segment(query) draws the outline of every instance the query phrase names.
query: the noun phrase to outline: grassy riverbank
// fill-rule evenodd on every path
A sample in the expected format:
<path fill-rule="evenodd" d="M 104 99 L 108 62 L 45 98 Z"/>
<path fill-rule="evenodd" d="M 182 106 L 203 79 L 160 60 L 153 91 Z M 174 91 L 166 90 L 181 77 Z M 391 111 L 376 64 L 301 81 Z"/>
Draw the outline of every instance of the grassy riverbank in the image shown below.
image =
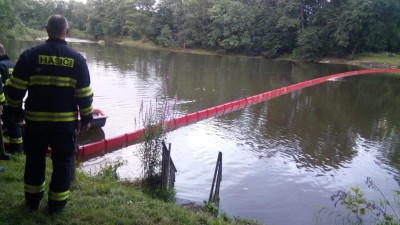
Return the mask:
<path fill-rule="evenodd" d="M 115 43 L 126 46 L 136 47 L 148 49 L 159 49 L 177 52 L 194 54 L 209 55 L 219 55 L 224 54 L 224 53 L 213 51 L 209 51 L 201 49 L 192 49 L 174 48 L 170 48 L 164 47 L 157 45 L 152 42 L 148 41 L 138 41 L 127 39 L 123 39 Z"/>
<path fill-rule="evenodd" d="M 349 63 L 359 63 L 366 66 L 370 67 L 391 68 L 400 68 L 400 54 L 396 54 L 384 52 L 382 53 L 368 53 L 358 54 L 354 59 L 350 60 L 349 59 Z"/>
<path fill-rule="evenodd" d="M 400 68 L 400 54 L 389 54 L 385 52 L 381 53 L 365 53 L 353 55 L 355 56 L 350 59 L 332 58 L 326 58 L 321 60 L 320 62 L 325 63 L 345 64 L 358 65 L 368 68 Z M 145 42 L 126 39 L 122 39 L 124 40 L 117 41 L 118 44 L 126 46 L 137 47 L 149 49 L 161 49 L 178 52 L 194 54 L 211 55 L 226 55 L 226 52 L 216 51 L 210 51 L 199 49 L 190 49 L 170 48 L 166 48 L 156 45 L 149 41 Z M 289 55 L 278 59 L 283 60 L 294 60 L 292 56 Z M 251 57 L 251 56 L 240 55 L 238 56 Z"/>
<path fill-rule="evenodd" d="M 0 224 L 9 225 L 18 225 L 22 224 L 37 225 L 50 225 L 74 224 L 85 225 L 108 224 L 131 225 L 135 224 L 139 225 L 186 224 L 207 224 L 214 225 L 237 224 L 258 224 L 254 221 L 250 220 L 232 219 L 226 217 L 220 217 L 216 218 L 207 213 L 202 211 L 198 212 L 190 211 L 177 204 L 166 202 L 152 197 L 139 185 L 135 185 L 132 183 L 118 180 L 115 176 L 112 169 L 106 167 L 100 175 L 94 176 L 90 176 L 78 170 L 76 179 L 73 183 L 71 189 L 71 198 L 65 210 L 61 215 L 49 216 L 46 209 L 47 204 L 44 200 L 38 212 L 32 212 L 25 207 L 24 202 L 23 187 L 24 155 L 20 154 L 13 157 L 11 161 L 0 161 L 0 165 L 6 167 L 5 171 L 0 174 Z M 51 161 L 48 159 L 46 184 L 48 184 L 51 170 Z"/>

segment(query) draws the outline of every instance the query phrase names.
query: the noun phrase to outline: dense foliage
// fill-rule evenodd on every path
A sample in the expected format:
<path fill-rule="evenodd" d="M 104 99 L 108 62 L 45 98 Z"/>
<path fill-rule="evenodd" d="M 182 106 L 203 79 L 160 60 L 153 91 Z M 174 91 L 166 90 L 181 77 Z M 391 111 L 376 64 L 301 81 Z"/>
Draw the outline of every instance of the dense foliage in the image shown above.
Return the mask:
<path fill-rule="evenodd" d="M 362 52 L 400 52 L 400 1 L 396 0 L 158 0 L 87 0 L 86 4 L 72 0 L 67 2 L 60 0 L 0 0 L 0 7 L 3 11 L 0 17 L 0 35 L 4 35 L 7 31 L 21 23 L 30 28 L 42 29 L 46 18 L 53 13 L 59 13 L 65 15 L 70 21 L 71 27 L 87 32 L 95 38 L 112 38 L 129 37 L 136 40 L 150 40 L 156 44 L 167 47 L 196 48 L 254 55 L 261 55 L 272 58 L 287 54 L 292 54 L 301 59 L 312 60 L 327 56 L 346 56 Z"/>

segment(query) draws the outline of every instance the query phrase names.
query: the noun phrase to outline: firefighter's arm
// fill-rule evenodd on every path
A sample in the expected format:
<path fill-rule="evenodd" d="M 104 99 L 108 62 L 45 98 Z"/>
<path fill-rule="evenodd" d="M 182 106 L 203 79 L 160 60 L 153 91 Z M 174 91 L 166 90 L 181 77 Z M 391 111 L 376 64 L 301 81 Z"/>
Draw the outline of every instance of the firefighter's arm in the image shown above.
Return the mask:
<path fill-rule="evenodd" d="M 24 115 L 22 106 L 23 104 L 23 99 L 25 95 L 28 88 L 28 77 L 29 71 L 28 67 L 29 63 L 28 62 L 27 55 L 23 53 L 20 57 L 15 66 L 14 69 L 13 75 L 11 75 L 9 82 L 8 90 L 8 94 L 6 103 L 6 107 L 8 107 L 10 112 L 14 118 L 14 120 L 17 124 L 23 121 Z"/>
<path fill-rule="evenodd" d="M 93 93 L 90 84 L 90 76 L 88 68 L 86 63 L 84 59 L 83 58 L 82 63 L 80 69 L 80 75 L 77 81 L 76 92 L 76 98 L 78 106 L 81 119 L 81 124 L 80 131 L 83 132 L 87 131 L 90 127 L 90 124 L 93 119 L 93 108 L 92 104 L 93 100 Z"/>

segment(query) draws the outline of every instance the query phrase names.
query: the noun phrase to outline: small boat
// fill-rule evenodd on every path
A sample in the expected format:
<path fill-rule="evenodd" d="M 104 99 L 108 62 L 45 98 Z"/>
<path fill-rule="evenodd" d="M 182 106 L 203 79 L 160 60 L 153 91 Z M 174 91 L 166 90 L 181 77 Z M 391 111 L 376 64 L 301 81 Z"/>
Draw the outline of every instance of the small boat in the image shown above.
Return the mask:
<path fill-rule="evenodd" d="M 107 117 L 102 110 L 98 109 L 93 109 L 93 114 L 92 112 L 93 117 L 93 121 L 91 123 L 91 128 L 100 128 L 104 126 L 105 126 L 106 121 Z M 80 117 L 78 117 L 79 123 L 80 121 Z"/>

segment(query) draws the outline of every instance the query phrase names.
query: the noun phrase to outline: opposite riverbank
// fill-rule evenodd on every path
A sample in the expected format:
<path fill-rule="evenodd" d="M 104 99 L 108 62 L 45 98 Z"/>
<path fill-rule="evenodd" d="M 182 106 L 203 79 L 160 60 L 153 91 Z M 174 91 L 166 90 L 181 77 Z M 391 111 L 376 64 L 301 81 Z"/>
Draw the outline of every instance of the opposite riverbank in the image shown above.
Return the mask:
<path fill-rule="evenodd" d="M 379 53 L 361 53 L 348 58 L 326 57 L 318 61 L 321 63 L 344 64 L 361 66 L 368 69 L 379 68 L 400 68 L 400 53 L 383 52 Z M 221 51 L 212 51 L 201 49 L 166 48 L 155 44 L 149 41 L 133 40 L 125 38 L 116 39 L 116 38 L 109 37 L 99 40 L 93 40 L 92 36 L 76 29 L 70 29 L 70 37 L 75 38 L 86 39 L 96 41 L 101 44 L 108 44 L 108 43 L 140 48 L 151 49 L 164 50 L 185 53 L 207 55 L 234 55 L 244 57 L 262 58 L 262 56 L 249 56 L 241 54 L 232 54 Z M 16 39 L 23 40 L 29 40 L 36 39 L 36 37 L 46 37 L 47 35 L 44 31 L 40 31 L 29 29 L 28 34 L 21 36 Z M 288 55 L 275 59 L 278 60 L 284 60 L 297 61 L 293 56 Z"/>
<path fill-rule="evenodd" d="M 366 53 L 358 54 L 354 55 L 351 59 L 333 58 L 324 58 L 319 61 L 321 63 L 344 64 L 361 66 L 369 69 L 376 68 L 400 68 L 400 54 L 383 52 L 381 53 Z M 177 52 L 194 54 L 209 55 L 234 55 L 238 56 L 247 57 L 262 58 L 262 56 L 250 56 L 238 54 L 234 54 L 226 53 L 222 51 L 210 51 L 199 49 L 189 49 L 171 48 L 167 48 L 160 46 L 156 45 L 151 42 L 138 41 L 122 39 L 115 42 L 117 44 L 127 46 L 143 48 L 150 49 L 159 49 Z M 291 56 L 285 56 L 275 59 L 278 60 L 283 60 L 298 61 Z"/>

